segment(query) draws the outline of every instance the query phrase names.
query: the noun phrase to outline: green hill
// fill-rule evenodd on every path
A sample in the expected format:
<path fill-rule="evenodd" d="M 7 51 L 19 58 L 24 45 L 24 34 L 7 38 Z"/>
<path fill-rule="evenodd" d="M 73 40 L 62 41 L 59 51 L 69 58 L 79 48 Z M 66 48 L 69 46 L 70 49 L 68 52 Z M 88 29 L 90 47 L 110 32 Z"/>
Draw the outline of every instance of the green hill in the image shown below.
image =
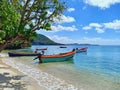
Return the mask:
<path fill-rule="evenodd" d="M 47 37 L 41 34 L 38 34 L 37 38 L 34 39 L 32 43 L 32 45 L 60 45 L 60 43 L 57 43 L 53 41 Z"/>

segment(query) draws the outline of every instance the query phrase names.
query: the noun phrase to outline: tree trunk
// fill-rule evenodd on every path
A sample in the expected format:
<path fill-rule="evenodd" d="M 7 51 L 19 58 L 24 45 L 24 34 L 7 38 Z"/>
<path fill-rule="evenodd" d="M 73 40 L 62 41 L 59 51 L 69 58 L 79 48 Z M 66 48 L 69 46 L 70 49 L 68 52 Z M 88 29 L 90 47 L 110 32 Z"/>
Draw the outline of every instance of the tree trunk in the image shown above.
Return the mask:
<path fill-rule="evenodd" d="M 1 44 L 0 47 L 0 52 L 7 47 L 7 43 L 3 44 Z"/>
<path fill-rule="evenodd" d="M 0 45 L 0 52 L 3 50 L 9 45 L 15 42 L 16 41 L 21 39 L 21 36 L 17 35 L 19 36 L 17 36 L 14 38 L 10 40 L 8 40 L 3 44 Z"/>

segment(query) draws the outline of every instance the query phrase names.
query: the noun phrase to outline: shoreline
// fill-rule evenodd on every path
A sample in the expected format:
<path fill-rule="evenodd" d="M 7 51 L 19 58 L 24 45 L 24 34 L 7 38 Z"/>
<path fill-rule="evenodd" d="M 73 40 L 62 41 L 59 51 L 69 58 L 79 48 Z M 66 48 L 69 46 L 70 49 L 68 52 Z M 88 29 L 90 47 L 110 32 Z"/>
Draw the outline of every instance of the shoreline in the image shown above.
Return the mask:
<path fill-rule="evenodd" d="M 19 71 L 15 68 L 14 68 L 11 66 L 5 63 L 4 64 L 3 56 L 6 56 L 2 54 L 2 56 L 0 53 L 0 90 L 5 90 L 3 89 L 8 90 L 45 90 L 47 89 L 37 84 L 37 82 L 32 78 Z"/>
<path fill-rule="evenodd" d="M 69 90 L 78 90 L 76 87 L 71 84 L 70 84 L 67 82 L 56 77 L 52 75 L 42 71 L 39 69 L 34 68 L 31 66 L 29 66 L 19 62 L 19 61 L 14 60 L 14 59 L 9 57 L 9 60 L 7 55 L 6 57 L 6 55 L 2 53 L 1 57 L 2 55 L 2 62 L 6 64 L 11 66 L 11 67 L 16 69 L 21 72 L 25 75 L 29 77 L 30 77 L 36 81 L 38 85 L 43 87 L 47 89 L 48 90 L 64 90 L 62 89 Z M 43 89 L 38 89 L 41 90 Z"/>
<path fill-rule="evenodd" d="M 29 90 L 42 90 L 40 87 L 44 88 L 43 90 L 118 90 L 120 89 L 120 81 L 119 77 L 113 76 L 110 74 L 106 74 L 103 72 L 99 72 L 92 70 L 82 68 L 80 69 L 75 68 L 73 62 L 65 62 L 47 63 L 40 64 L 36 63 L 39 61 L 33 61 L 33 58 L 35 57 L 18 57 L 14 58 L 12 57 L 8 57 L 7 52 L 2 52 L 4 53 L 0 53 L 0 57 L 1 55 L 3 59 L 3 62 L 14 68 L 15 68 L 20 71 L 19 72 L 23 73 L 23 75 L 27 76 L 32 79 L 35 80 L 36 84 L 40 85 L 41 86 L 36 89 L 26 89 Z M 29 82 L 33 83 L 35 82 L 31 81 Z"/>

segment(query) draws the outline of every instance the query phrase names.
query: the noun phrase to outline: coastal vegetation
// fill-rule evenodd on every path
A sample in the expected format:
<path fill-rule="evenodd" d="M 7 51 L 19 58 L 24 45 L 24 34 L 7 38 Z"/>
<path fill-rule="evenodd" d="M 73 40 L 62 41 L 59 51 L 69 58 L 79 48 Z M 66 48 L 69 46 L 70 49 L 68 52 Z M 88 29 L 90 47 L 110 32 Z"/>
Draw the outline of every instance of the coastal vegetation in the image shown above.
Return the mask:
<path fill-rule="evenodd" d="M 36 30 L 42 30 L 40 29 L 47 30 L 51 30 L 51 26 L 55 21 L 54 19 L 56 18 L 61 19 L 58 17 L 62 14 L 66 7 L 65 6 L 65 2 L 58 0 L 0 0 L 0 51 L 1 51 L 7 47 L 10 47 L 10 45 L 15 46 L 25 46 L 25 44 L 30 45 L 31 40 L 33 40 L 37 35 Z"/>

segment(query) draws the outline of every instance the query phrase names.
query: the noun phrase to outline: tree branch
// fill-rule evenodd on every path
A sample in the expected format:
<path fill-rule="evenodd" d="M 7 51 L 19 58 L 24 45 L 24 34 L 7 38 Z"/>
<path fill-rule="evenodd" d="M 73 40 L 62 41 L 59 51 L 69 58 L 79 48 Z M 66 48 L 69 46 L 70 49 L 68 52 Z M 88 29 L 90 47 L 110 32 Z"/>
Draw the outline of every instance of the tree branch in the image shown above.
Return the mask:
<path fill-rule="evenodd" d="M 29 2 L 31 1 L 29 0 L 27 0 L 22 10 L 24 11 L 22 12 L 20 21 L 18 30 L 20 29 L 20 25 L 24 22 L 23 21 L 25 15 L 25 11 Z"/>

